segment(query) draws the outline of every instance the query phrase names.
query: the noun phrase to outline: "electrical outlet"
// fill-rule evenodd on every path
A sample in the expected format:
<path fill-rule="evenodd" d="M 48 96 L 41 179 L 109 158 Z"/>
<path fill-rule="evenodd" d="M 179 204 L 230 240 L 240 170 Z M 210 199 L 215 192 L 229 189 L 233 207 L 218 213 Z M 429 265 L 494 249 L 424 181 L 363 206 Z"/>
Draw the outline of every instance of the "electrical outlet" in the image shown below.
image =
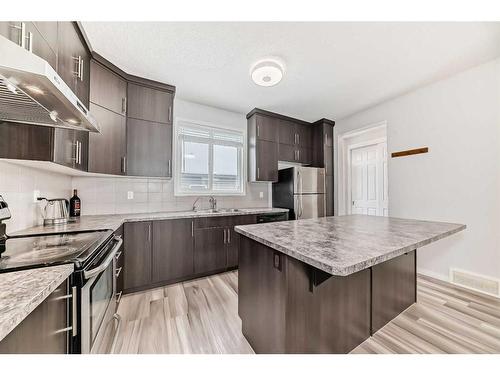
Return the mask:
<path fill-rule="evenodd" d="M 261 200 L 262 199 L 264 198 L 264 194 L 261 190 L 261 192 L 259 192 L 259 196 Z"/>
<path fill-rule="evenodd" d="M 40 191 L 38 190 L 34 190 L 33 195 L 33 200 L 35 203 L 39 201 L 36 199 L 40 197 Z"/>
<path fill-rule="evenodd" d="M 130 200 L 134 199 L 134 192 L 132 191 L 128 191 L 127 195 L 127 199 Z"/>

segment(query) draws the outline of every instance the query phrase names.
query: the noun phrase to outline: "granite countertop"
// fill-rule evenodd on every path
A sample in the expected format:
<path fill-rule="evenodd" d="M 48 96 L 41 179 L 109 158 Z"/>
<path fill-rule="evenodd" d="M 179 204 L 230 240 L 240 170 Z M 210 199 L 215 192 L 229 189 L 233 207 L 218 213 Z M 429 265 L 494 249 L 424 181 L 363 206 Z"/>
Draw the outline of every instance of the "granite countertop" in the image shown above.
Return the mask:
<path fill-rule="evenodd" d="M 58 266 L 40 268 L 28 270 L 4 273 L 0 273 L 0 342 L 22 321 L 56 289 L 66 278 L 72 274 L 74 268 L 72 263 Z"/>
<path fill-rule="evenodd" d="M 45 226 L 41 225 L 18 231 L 8 235 L 17 236 L 37 234 L 44 234 L 59 233 L 75 231 L 102 230 L 106 229 L 116 230 L 125 222 L 131 222 L 157 220 L 207 217 L 230 216 L 269 213 L 273 213 L 288 212 L 288 209 L 274 208 L 243 208 L 235 212 L 221 211 L 215 213 L 204 211 L 187 211 L 167 212 L 145 213 L 114 215 L 96 215 L 82 216 L 74 222 L 63 225 L 53 226 Z"/>
<path fill-rule="evenodd" d="M 349 215 L 312 219 L 240 226 L 235 227 L 236 232 L 333 275 L 344 276 L 360 271 L 451 235 L 465 229 L 466 225 L 448 223 L 359 215 Z"/>

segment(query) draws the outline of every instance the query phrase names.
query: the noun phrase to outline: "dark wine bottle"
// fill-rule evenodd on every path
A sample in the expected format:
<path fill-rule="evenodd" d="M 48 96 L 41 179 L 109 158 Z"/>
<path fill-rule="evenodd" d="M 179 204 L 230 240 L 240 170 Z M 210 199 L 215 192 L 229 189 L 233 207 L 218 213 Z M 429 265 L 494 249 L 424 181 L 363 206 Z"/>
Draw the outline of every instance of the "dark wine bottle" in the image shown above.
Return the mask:
<path fill-rule="evenodd" d="M 80 216 L 81 208 L 81 201 L 79 197 L 77 195 L 77 191 L 75 188 L 73 192 L 74 193 L 73 197 L 70 200 L 70 216 L 73 217 L 78 217 Z"/>

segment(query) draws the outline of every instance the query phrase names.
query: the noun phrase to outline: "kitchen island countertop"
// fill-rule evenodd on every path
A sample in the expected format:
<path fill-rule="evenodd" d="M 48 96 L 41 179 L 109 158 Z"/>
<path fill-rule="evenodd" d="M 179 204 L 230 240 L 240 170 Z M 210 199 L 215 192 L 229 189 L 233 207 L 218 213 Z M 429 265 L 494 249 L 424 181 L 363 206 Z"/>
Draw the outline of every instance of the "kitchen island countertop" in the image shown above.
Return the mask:
<path fill-rule="evenodd" d="M 346 276 L 386 261 L 466 229 L 466 225 L 375 216 L 353 215 L 348 215 L 264 224 L 239 226 L 235 227 L 236 232 L 276 250 L 333 275 Z"/>

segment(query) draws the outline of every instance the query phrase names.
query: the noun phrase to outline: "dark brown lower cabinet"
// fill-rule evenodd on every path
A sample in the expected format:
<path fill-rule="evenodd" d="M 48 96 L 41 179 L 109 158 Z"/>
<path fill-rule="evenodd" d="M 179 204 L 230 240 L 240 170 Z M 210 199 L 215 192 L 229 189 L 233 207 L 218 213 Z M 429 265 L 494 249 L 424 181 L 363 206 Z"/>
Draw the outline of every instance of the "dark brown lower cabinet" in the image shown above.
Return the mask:
<path fill-rule="evenodd" d="M 284 255 L 276 252 L 266 246 L 241 236 L 240 243 L 239 271 L 238 276 L 238 311 L 242 321 L 242 332 L 256 353 L 286 353 L 286 291 L 287 287 L 286 280 L 286 269 L 287 265 Z"/>
<path fill-rule="evenodd" d="M 416 302 L 416 250 L 372 267 L 372 334 L 381 328 L 407 308 Z"/>
<path fill-rule="evenodd" d="M 0 342 L 0 353 L 5 354 L 62 354 L 69 353 L 69 331 L 63 330 L 71 325 L 68 318 L 69 314 L 69 306 L 70 300 L 64 297 L 70 293 L 68 280 L 66 280 L 55 290 L 32 312 L 12 331 Z"/>
<path fill-rule="evenodd" d="M 239 262 L 239 233 L 235 232 L 234 227 L 227 228 L 228 238 L 228 242 L 226 243 L 227 255 L 227 268 L 234 268 L 238 266 Z"/>
<path fill-rule="evenodd" d="M 152 239 L 153 233 L 152 222 L 134 222 L 134 223 L 124 223 L 124 291 L 137 290 L 143 287 L 149 286 L 152 282 L 151 261 L 152 263 Z"/>
<path fill-rule="evenodd" d="M 197 274 L 201 274 L 223 269 L 226 268 L 227 252 L 225 244 L 226 232 L 226 228 L 207 228 L 203 229 L 196 229 L 194 232 L 194 272 Z"/>
<path fill-rule="evenodd" d="M 175 220 L 166 220 L 153 222 L 153 246 L 152 279 L 153 283 L 174 280 L 184 278 L 194 273 L 193 262 L 194 222 L 190 219 L 179 219 Z"/>
<path fill-rule="evenodd" d="M 239 290 L 238 307 L 239 316 L 242 320 L 242 331 L 256 353 L 348 353 L 416 301 L 415 251 L 347 276 L 333 276 L 293 258 L 289 257 L 251 239 L 241 235 L 238 283 Z"/>

